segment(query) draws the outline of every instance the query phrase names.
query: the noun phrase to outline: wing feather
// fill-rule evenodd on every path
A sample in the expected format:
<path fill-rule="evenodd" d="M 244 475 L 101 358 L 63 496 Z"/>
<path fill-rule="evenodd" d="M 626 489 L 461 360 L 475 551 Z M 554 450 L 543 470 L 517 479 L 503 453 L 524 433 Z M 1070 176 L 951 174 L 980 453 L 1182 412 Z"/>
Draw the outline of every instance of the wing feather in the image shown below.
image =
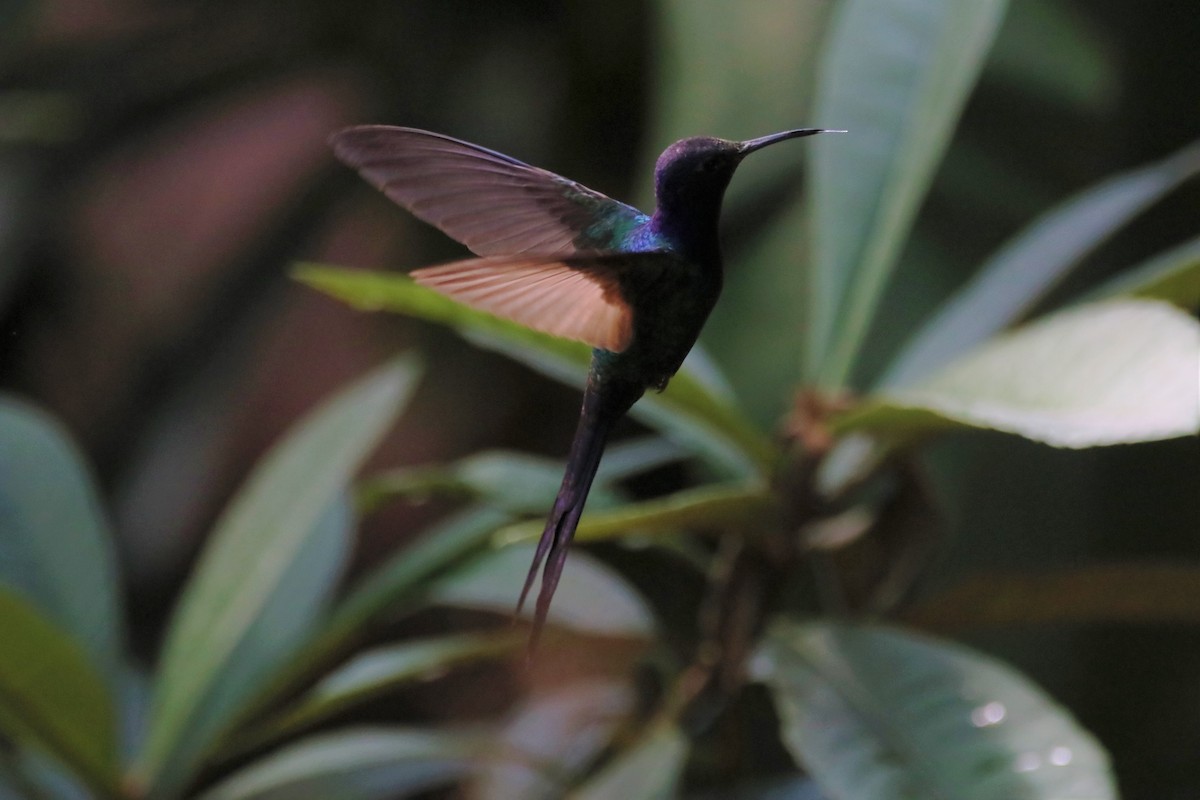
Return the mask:
<path fill-rule="evenodd" d="M 634 309 L 622 292 L 622 277 L 629 271 L 654 267 L 662 268 L 676 257 L 663 253 L 637 253 L 633 254 L 587 254 L 559 259 L 535 256 L 489 256 L 415 270 L 410 274 L 416 282 L 472 307 L 549 334 L 584 342 L 594 347 L 617 352 L 627 349 L 634 335 Z"/>
<path fill-rule="evenodd" d="M 579 252 L 616 249 L 622 235 L 648 218 L 642 212 L 570 180 L 487 149 L 435 133 L 408 128 L 384 126 L 362 126 L 341 131 L 332 138 L 335 154 L 393 200 L 422 220 L 431 223 L 481 256 L 527 254 L 568 256 Z"/>

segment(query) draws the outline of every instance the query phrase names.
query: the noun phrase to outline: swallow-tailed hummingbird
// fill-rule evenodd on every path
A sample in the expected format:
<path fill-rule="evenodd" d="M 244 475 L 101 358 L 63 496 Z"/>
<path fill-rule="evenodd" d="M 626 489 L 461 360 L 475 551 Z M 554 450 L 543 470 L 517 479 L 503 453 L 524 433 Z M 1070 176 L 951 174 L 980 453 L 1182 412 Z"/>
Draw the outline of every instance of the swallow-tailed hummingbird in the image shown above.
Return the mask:
<path fill-rule="evenodd" d="M 675 142 L 658 158 L 655 169 L 656 208 L 651 216 L 570 180 L 477 145 L 418 129 L 363 125 L 341 131 L 330 139 L 336 155 L 397 203 L 471 249 L 479 257 L 413 271 L 414 281 L 470 306 L 550 334 L 587 343 L 594 348 L 579 421 L 560 487 L 517 604 L 519 612 L 544 560 L 545 564 L 530 642 L 535 648 L 610 430 L 648 388 L 663 389 L 689 353 L 722 287 L 722 260 L 718 240 L 718 222 L 723 195 L 737 166 L 748 154 L 784 140 L 832 131 L 810 128 L 790 130 L 742 142 L 695 136 Z"/>

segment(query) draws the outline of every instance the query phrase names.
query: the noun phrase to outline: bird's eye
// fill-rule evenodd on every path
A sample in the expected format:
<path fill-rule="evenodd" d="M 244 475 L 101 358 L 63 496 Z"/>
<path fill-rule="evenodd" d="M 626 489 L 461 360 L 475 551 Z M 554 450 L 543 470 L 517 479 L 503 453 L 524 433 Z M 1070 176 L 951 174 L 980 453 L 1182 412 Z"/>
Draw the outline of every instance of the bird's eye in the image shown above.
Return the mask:
<path fill-rule="evenodd" d="M 701 160 L 697 168 L 699 172 L 708 173 L 716 171 L 720 164 L 720 158 L 714 155 L 705 158 Z"/>

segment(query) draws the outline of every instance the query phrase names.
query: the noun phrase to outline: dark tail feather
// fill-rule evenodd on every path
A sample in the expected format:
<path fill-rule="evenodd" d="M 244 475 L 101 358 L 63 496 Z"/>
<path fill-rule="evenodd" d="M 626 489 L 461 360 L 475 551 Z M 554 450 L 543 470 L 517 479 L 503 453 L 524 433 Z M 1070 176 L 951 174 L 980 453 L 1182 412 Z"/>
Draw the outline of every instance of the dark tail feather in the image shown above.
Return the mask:
<path fill-rule="evenodd" d="M 517 605 L 517 614 L 522 610 L 527 596 L 544 561 L 545 567 L 537 600 L 529 647 L 531 653 L 535 650 L 568 555 L 569 548 L 599 464 L 612 423 L 627 409 L 627 405 L 617 413 L 606 412 L 598 396 L 590 388 L 586 394 L 579 424 L 572 445 L 562 483 L 538 545 Z"/>

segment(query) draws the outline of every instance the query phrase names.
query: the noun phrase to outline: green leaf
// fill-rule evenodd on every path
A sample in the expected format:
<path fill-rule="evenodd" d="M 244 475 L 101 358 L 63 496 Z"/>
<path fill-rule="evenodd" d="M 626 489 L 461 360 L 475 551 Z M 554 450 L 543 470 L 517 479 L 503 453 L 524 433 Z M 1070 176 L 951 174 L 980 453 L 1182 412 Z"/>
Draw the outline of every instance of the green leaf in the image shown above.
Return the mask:
<path fill-rule="evenodd" d="M 285 697 L 304 688 L 366 635 L 371 626 L 392 614 L 398 615 L 423 608 L 436 579 L 485 551 L 495 531 L 513 517 L 494 508 L 480 507 L 459 512 L 427 530 L 420 540 L 399 550 L 357 584 L 353 591 L 336 605 L 327 622 L 251 702 L 245 704 L 239 717 L 245 720 L 254 717 Z"/>
<path fill-rule="evenodd" d="M 985 79 L 998 79 L 1007 84 L 1010 91 L 1025 92 L 1045 100 L 1056 111 L 1065 107 L 1089 113 L 1110 112 L 1119 100 L 1122 81 L 1116 54 L 1094 17 L 1084 14 L 1082 8 L 1053 3 L 1014 3 L 1001 29 L 985 70 Z"/>
<path fill-rule="evenodd" d="M 216 525 L 210 541 L 184 590 L 169 628 L 155 690 L 151 726 L 141 767 L 146 779 L 166 795 L 183 785 L 219 732 L 272 672 L 287 661 L 307 636 L 339 574 L 348 549 L 351 521 L 344 494 L 352 475 L 389 428 L 416 382 L 416 368 L 410 359 L 401 359 L 370 375 L 305 417 L 258 465 Z"/>
<path fill-rule="evenodd" d="M 394 609 L 413 610 L 422 607 L 436 580 L 447 574 L 456 573 L 458 568 L 486 551 L 496 530 L 512 520 L 512 515 L 493 508 L 481 507 L 468 509 L 450 517 L 426 531 L 418 542 L 400 549 L 358 583 L 356 587 L 337 607 L 315 643 L 315 651 L 333 652 L 351 642 L 367 627 Z"/>
<path fill-rule="evenodd" d="M 292 272 L 299 281 L 362 310 L 386 310 L 449 326 L 480 347 L 503 353 L 550 377 L 575 386 L 583 386 L 592 351 L 584 344 L 553 337 L 469 308 L 417 284 L 404 275 L 301 264 Z M 773 459 L 771 444 L 726 401 L 712 391 L 707 381 L 695 377 L 687 362 L 663 393 L 649 393 L 635 405 L 632 414 L 725 469 L 739 476 L 764 471 Z"/>
<path fill-rule="evenodd" d="M 629 797 L 644 800 L 666 800 L 676 796 L 676 790 L 688 754 L 688 741 L 684 734 L 671 722 L 658 722 L 631 748 L 605 767 L 582 787 L 568 795 L 572 800 L 624 800 Z"/>
<path fill-rule="evenodd" d="M 13 591 L 0 586 L 0 706 L 0 729 L 15 741 L 34 746 L 60 760 L 102 797 L 118 796 L 117 730 L 113 699 L 109 689 L 93 668 L 81 645 Z"/>
<path fill-rule="evenodd" d="M 0 798 L 10 800 L 93 800 L 97 797 L 112 797 L 111 790 L 102 792 L 89 788 L 78 775 L 42 751 L 37 749 L 15 747 L 9 742 L 11 750 L 2 757 L 8 760 L 6 773 L 15 791 L 15 797 L 10 798 L 0 790 Z M 0 746 L 0 753 L 4 753 L 4 748 Z"/>
<path fill-rule="evenodd" d="M 827 3 L 789 0 L 766 0 L 746 5 L 733 15 L 721 0 L 659 0 L 659 27 L 660 34 L 655 61 L 659 77 L 655 83 L 657 100 L 651 107 L 653 136 L 649 137 L 644 174 L 650 175 L 659 152 L 675 139 L 706 134 L 731 139 L 747 139 L 771 133 L 802 117 L 809 100 L 817 42 L 829 12 Z M 792 149 L 793 163 L 800 162 L 800 149 Z M 739 170 L 753 170 L 753 159 L 740 166 Z M 745 175 L 739 171 L 739 185 L 746 185 Z M 769 176 L 771 172 L 763 168 L 757 178 Z"/>
<path fill-rule="evenodd" d="M 1005 245 L 930 319 L 905 347 L 883 378 L 883 387 L 906 386 L 926 376 L 1021 318 L 1078 262 L 1128 222 L 1200 170 L 1200 144 L 1195 144 L 1162 161 L 1113 177 L 1056 207 Z"/>
<path fill-rule="evenodd" d="M 421 680 L 441 674 L 446 670 L 459 664 L 506 655 L 524 640 L 515 633 L 466 634 L 411 641 L 370 650 L 361 653 L 320 681 L 305 700 L 309 708 L 343 706 L 406 682 Z"/>
<path fill-rule="evenodd" d="M 752 663 L 756 677 L 768 684 L 779 711 L 784 744 L 830 796 L 869 800 L 926 800 L 934 797 L 961 800 L 1115 800 L 1117 793 L 1105 752 L 1061 707 L 1014 670 L 961 646 L 888 628 L 824 623 L 778 623 L 770 631 Z"/>
<path fill-rule="evenodd" d="M 787 410 L 797 386 L 803 379 L 805 312 L 807 293 L 803 257 L 808 241 L 800 216 L 803 207 L 797 203 L 750 244 L 735 264 L 728 265 L 725 289 L 700 339 L 724 366 L 737 390 L 740 403 L 760 426 L 774 425 Z M 816 139 L 808 139 L 802 147 L 809 147 Z"/>
<path fill-rule="evenodd" d="M 373 476 L 360 487 L 360 505 L 370 509 L 389 498 L 399 496 L 423 497 L 432 494 L 445 494 L 461 496 L 516 514 L 540 513 L 546 511 L 554 499 L 562 480 L 563 465 L 561 461 L 508 451 L 485 451 L 443 467 L 420 467 L 395 470 Z M 616 495 L 599 482 L 588 499 L 609 507 L 616 502 Z"/>
<path fill-rule="evenodd" d="M 1200 236 L 1160 254 L 1144 264 L 1121 274 L 1089 294 L 1089 299 L 1099 299 L 1123 296 L 1162 300 L 1193 311 L 1200 309 Z"/>
<path fill-rule="evenodd" d="M 549 614 L 550 622 L 573 629 L 603 635 L 650 637 L 654 632 L 654 618 L 644 601 L 624 579 L 586 553 L 576 550 L 568 559 Z M 504 548 L 451 574 L 437 587 L 430 598 L 432 602 L 495 611 L 506 615 L 512 613 L 533 557 L 534 547 L 522 545 Z M 523 613 L 532 614 L 531 604 L 527 603 Z"/>
<path fill-rule="evenodd" d="M 469 498 L 515 514 L 543 514 L 551 506 L 561 484 L 564 467 L 563 461 L 506 450 L 493 450 L 475 454 L 443 467 L 421 467 L 398 469 L 376 474 L 361 483 L 358 492 L 360 509 L 370 510 L 395 497 L 425 498 L 430 495 L 441 494 Z M 684 456 L 684 452 L 665 438 L 651 436 L 610 445 L 606 450 L 589 497 L 589 507 L 606 508 L 618 504 L 619 493 L 609 488 L 609 484 L 678 460 Z"/>
<path fill-rule="evenodd" d="M 406 684 L 438 676 L 461 664 L 505 656 L 523 644 L 525 639 L 514 631 L 500 634 L 467 634 L 404 642 L 400 644 L 372 649 L 359 654 L 320 681 L 294 705 L 247 734 L 238 737 L 232 747 L 242 752 L 289 735 Z"/>
<path fill-rule="evenodd" d="M 814 270 L 809 309 L 811 323 L 807 371 L 825 387 L 839 387 L 846 381 L 879 299 L 981 67 L 1006 6 L 1005 0 L 848 0 L 838 7 L 820 66 L 813 119 L 823 126 L 849 129 L 849 135 L 818 137 L 811 145 L 812 181 L 809 217 Z"/>
<path fill-rule="evenodd" d="M 123 612 L 117 590 L 120 584 L 111 533 L 94 484 L 82 458 L 63 429 L 43 412 L 13 399 L 2 398 L 0 406 L 0 582 L 15 588 L 81 642 L 96 668 L 115 689 L 118 680 L 123 647 Z"/>
<path fill-rule="evenodd" d="M 201 800 L 291 800 L 336 798 L 340 800 L 389 800 L 453 782 L 468 773 L 482 754 L 481 743 L 477 738 L 453 733 L 391 728 L 358 728 L 310 737 L 252 763 L 201 795 Z"/>
<path fill-rule="evenodd" d="M 1127 300 L 1084 305 L 1064 310 L 994 340 L 919 385 L 876 396 L 861 407 L 833 420 L 835 432 L 871 431 L 898 439 L 956 425 L 1005 431 L 1056 446 L 1076 448 L 1157 440 L 1190 435 L 1200 430 L 1200 406 L 1197 402 L 1197 362 L 1200 351 L 1200 324 L 1183 311 L 1159 301 Z"/>
<path fill-rule="evenodd" d="M 673 533 L 686 529 L 700 528 L 706 530 L 749 529 L 761 526 L 763 518 L 772 516 L 777 511 L 777 502 L 770 492 L 757 486 L 732 485 L 714 485 L 681 491 L 665 497 L 622 506 L 609 511 L 585 514 L 581 519 L 576 532 L 575 541 L 595 541 L 633 534 Z M 497 533 L 496 543 L 502 546 L 521 541 L 537 540 L 545 524 L 541 521 L 529 521 L 508 526 Z"/>

